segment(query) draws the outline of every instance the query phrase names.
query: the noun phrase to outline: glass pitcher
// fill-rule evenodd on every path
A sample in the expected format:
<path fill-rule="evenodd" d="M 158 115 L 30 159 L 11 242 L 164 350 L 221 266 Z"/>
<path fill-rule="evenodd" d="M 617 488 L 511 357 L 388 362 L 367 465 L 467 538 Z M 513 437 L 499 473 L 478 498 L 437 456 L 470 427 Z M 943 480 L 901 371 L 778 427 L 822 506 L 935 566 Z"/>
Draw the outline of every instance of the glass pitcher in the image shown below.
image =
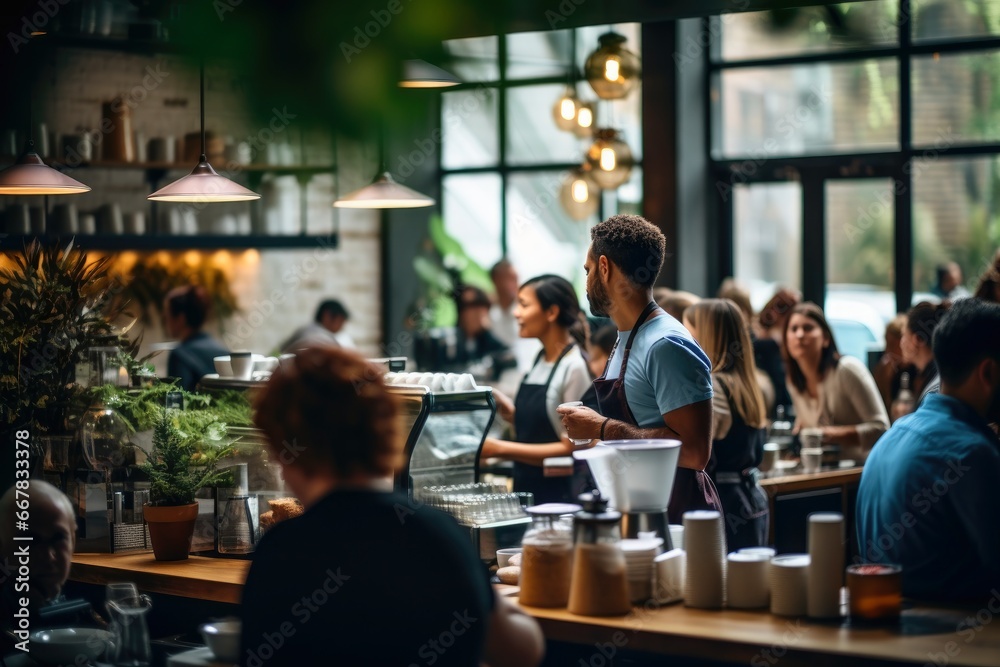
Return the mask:
<path fill-rule="evenodd" d="M 107 596 L 106 605 L 111 617 L 111 629 L 115 637 L 113 646 L 108 650 L 108 657 L 113 665 L 124 667 L 149 667 L 152 663 L 152 651 L 146 617 L 151 608 L 151 599 L 146 595 L 138 595 L 134 584 L 116 584 L 107 586 Z"/>
<path fill-rule="evenodd" d="M 522 539 L 522 558 L 519 603 L 529 606 L 557 608 L 566 606 L 569 596 L 572 569 L 573 541 L 571 524 L 561 516 L 581 510 L 579 505 L 551 503 L 526 508 L 526 512 L 532 517 L 532 523 Z"/>
<path fill-rule="evenodd" d="M 568 609 L 572 613 L 591 616 L 622 615 L 631 611 L 625 556 L 620 547 L 620 530 L 621 513 L 607 508 L 608 501 L 596 490 L 579 496 L 583 508 L 574 515 L 575 546 Z"/>

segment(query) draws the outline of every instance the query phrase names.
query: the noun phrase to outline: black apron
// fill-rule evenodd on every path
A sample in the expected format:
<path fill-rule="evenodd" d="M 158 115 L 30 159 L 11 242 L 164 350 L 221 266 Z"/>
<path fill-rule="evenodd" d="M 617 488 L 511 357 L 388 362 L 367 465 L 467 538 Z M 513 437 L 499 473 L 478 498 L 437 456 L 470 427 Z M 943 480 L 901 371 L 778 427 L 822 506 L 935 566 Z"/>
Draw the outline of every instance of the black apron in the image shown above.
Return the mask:
<path fill-rule="evenodd" d="M 553 377 L 562 359 L 574 348 L 575 344 L 570 344 L 564 349 L 556 360 L 544 384 L 527 384 L 527 377 L 531 374 L 530 370 L 522 382 L 515 398 L 514 426 L 518 442 L 533 444 L 559 442 L 560 437 L 551 424 L 546 406 L 546 394 Z M 534 504 L 558 502 L 563 503 L 572 501 L 572 476 L 556 477 L 545 477 L 543 467 L 514 461 L 513 471 L 514 491 L 534 493 Z M 536 358 L 532 371 L 544 355 L 543 349 Z"/>
<path fill-rule="evenodd" d="M 668 517 L 670 524 L 683 524 L 683 512 L 695 510 L 711 510 L 722 511 L 722 505 L 715 487 L 708 475 L 702 470 L 695 470 L 677 466 L 674 482 L 668 508 Z M 621 367 L 617 378 L 610 380 L 606 378 L 608 367 L 614 357 L 615 349 L 613 349 L 603 375 L 594 381 L 595 388 L 602 416 L 639 426 L 627 402 L 624 379 L 631 348 L 639 328 L 657 308 L 656 302 L 650 302 L 642 312 L 633 327 L 623 352 Z"/>
<path fill-rule="evenodd" d="M 706 470 L 716 486 L 723 505 L 727 551 L 735 551 L 741 548 L 763 546 L 767 545 L 768 519 L 768 498 L 759 483 L 760 474 L 757 467 L 762 459 L 766 429 L 750 427 L 738 412 L 723 384 L 719 381 L 720 387 L 726 397 L 732 419 L 731 427 L 725 437 L 714 441 L 711 459 Z"/>

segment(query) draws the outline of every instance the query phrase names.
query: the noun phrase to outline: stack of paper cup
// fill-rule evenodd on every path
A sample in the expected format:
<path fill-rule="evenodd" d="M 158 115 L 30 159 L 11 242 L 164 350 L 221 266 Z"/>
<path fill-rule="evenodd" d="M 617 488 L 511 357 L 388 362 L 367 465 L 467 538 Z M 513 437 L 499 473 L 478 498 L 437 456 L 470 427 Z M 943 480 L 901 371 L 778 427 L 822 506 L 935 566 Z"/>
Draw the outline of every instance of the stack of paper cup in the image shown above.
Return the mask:
<path fill-rule="evenodd" d="M 653 597 L 654 560 L 664 542 L 662 538 L 655 537 L 643 539 L 622 539 L 619 545 L 625 557 L 630 600 L 635 603 L 643 603 Z"/>
<path fill-rule="evenodd" d="M 686 554 L 683 549 L 674 549 L 655 557 L 655 577 L 654 598 L 658 603 L 665 604 L 682 600 L 685 581 Z"/>
<path fill-rule="evenodd" d="M 789 554 L 771 558 L 769 574 L 770 594 L 770 609 L 773 614 L 785 616 L 804 616 L 807 612 L 807 593 L 808 571 L 810 560 L 808 554 Z"/>
<path fill-rule="evenodd" d="M 684 541 L 687 553 L 685 578 L 684 597 L 686 606 L 713 609 L 721 608 L 724 596 L 725 580 L 725 546 L 721 513 L 717 511 L 692 511 L 684 513 Z"/>
<path fill-rule="evenodd" d="M 727 564 L 726 582 L 727 606 L 731 608 L 744 609 L 753 609 L 767 607 L 769 599 L 768 576 L 770 557 L 764 554 L 758 554 L 735 552 L 728 555 Z"/>
<path fill-rule="evenodd" d="M 815 618 L 836 618 L 840 616 L 840 591 L 845 566 L 844 559 L 844 516 L 839 513 L 814 513 L 809 516 L 808 543 L 810 562 L 808 575 L 807 598 L 808 616 Z"/>
<path fill-rule="evenodd" d="M 671 543 L 673 549 L 684 549 L 684 525 L 669 524 L 669 528 Z"/>

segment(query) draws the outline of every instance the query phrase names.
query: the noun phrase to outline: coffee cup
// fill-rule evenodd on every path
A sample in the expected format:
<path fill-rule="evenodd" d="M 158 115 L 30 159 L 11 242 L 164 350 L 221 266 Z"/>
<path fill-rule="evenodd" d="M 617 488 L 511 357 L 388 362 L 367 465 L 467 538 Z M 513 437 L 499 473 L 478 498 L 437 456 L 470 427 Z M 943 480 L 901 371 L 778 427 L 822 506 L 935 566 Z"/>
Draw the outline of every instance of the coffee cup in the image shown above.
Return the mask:
<path fill-rule="evenodd" d="M 800 456 L 803 473 L 815 473 L 819 472 L 821 465 L 823 453 L 822 448 L 807 448 L 805 447 L 800 450 Z"/>
<path fill-rule="evenodd" d="M 247 351 L 237 351 L 230 354 L 230 364 L 232 371 L 233 377 L 237 379 L 250 380 L 253 368 L 253 356 L 251 352 Z"/>

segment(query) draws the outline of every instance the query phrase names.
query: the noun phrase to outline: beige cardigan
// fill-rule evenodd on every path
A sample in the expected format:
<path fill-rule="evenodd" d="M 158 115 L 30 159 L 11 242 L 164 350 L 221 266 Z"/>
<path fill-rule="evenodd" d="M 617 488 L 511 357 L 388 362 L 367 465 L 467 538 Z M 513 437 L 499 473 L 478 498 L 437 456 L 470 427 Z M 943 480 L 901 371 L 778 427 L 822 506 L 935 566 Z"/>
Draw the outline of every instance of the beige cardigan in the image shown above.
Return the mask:
<path fill-rule="evenodd" d="M 788 388 L 796 412 L 796 424 L 798 428 L 825 426 L 856 426 L 863 453 L 867 453 L 878 439 L 889 427 L 888 415 L 873 377 L 861 361 L 851 356 L 842 356 L 836 366 L 830 370 L 819 385 L 817 398 L 812 398 L 796 389 L 789 379 Z"/>

